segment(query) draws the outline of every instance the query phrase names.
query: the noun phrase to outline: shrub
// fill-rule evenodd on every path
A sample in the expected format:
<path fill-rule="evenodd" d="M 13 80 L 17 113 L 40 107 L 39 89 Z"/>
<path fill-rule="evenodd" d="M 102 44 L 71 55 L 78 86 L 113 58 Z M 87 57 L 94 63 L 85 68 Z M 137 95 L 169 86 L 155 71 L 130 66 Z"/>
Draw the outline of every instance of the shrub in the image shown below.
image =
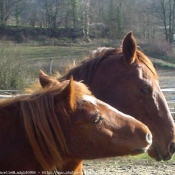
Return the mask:
<path fill-rule="evenodd" d="M 19 45 L 14 45 L 9 47 L 9 44 L 2 43 L 4 44 L 2 45 L 1 43 L 0 50 L 0 89 L 3 90 L 10 90 L 14 89 L 14 90 L 18 89 L 23 89 L 26 84 L 28 84 L 28 81 L 31 81 L 26 77 L 29 77 L 28 74 L 27 64 L 25 62 L 21 53 L 21 49 Z"/>
<path fill-rule="evenodd" d="M 172 47 L 170 43 L 168 41 L 161 39 L 156 39 L 149 43 L 149 48 L 146 49 L 146 52 L 151 55 L 154 56 L 164 56 L 169 55 L 169 54 L 171 51 L 171 47 Z"/>

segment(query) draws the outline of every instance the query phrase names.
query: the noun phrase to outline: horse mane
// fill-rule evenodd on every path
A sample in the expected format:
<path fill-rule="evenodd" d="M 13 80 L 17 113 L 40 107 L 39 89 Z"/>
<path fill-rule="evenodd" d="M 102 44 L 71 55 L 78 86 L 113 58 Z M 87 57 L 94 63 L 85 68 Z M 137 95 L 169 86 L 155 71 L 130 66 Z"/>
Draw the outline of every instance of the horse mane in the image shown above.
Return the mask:
<path fill-rule="evenodd" d="M 101 47 L 103 48 L 98 48 L 97 50 L 93 50 L 90 54 L 90 58 L 83 61 L 78 65 L 70 70 L 69 71 L 69 72 L 60 78 L 59 77 L 59 81 L 62 81 L 66 79 L 70 78 L 71 74 L 72 76 L 73 74 L 74 80 L 83 80 L 83 83 L 88 84 L 89 84 L 92 78 L 93 73 L 95 72 L 97 68 L 101 61 L 102 61 L 108 57 L 110 55 L 115 53 L 117 49 L 113 48 Z"/>
<path fill-rule="evenodd" d="M 57 94 L 61 93 L 63 87 L 61 88 L 57 86 L 53 86 L 55 87 L 48 88 L 40 91 L 30 96 L 25 96 L 25 98 L 21 99 L 20 102 L 21 111 L 27 136 L 37 159 L 40 163 L 43 168 L 50 171 L 54 170 L 56 167 L 61 170 L 62 168 L 62 161 L 61 151 L 63 152 L 62 153 L 67 154 L 68 152 L 68 148 L 67 148 L 65 139 L 59 122 L 58 117 L 55 112 L 54 105 L 54 95 Z M 59 146 L 61 150 L 57 149 L 59 143 Z"/>
<path fill-rule="evenodd" d="M 106 47 L 101 47 L 96 50 L 93 50 L 90 54 L 90 58 L 81 62 L 80 64 L 70 70 L 69 71 L 69 72 L 60 78 L 59 77 L 59 81 L 62 81 L 69 78 L 72 74 L 75 80 L 83 80 L 84 83 L 88 85 L 89 85 L 91 80 L 92 80 L 92 74 L 93 76 L 95 72 L 100 63 L 107 58 L 112 55 L 119 55 L 118 57 L 123 55 L 122 51 L 122 47 L 118 48 Z M 154 67 L 152 63 L 149 59 L 144 53 L 137 49 L 136 52 L 136 57 L 134 61 L 138 62 L 139 63 L 143 63 L 152 73 L 155 78 L 158 79 L 158 76 Z"/>
<path fill-rule="evenodd" d="M 48 171 L 52 171 L 56 168 L 61 171 L 64 164 L 62 159 L 62 155 L 68 155 L 69 151 L 67 147 L 63 131 L 62 130 L 61 125 L 59 121 L 60 116 L 56 115 L 54 105 L 55 107 L 55 102 L 54 95 L 58 99 L 63 90 L 65 89 L 69 82 L 69 80 L 68 80 L 56 85 L 47 87 L 43 89 L 41 89 L 30 95 L 22 95 L 14 97 L 0 101 L 0 108 L 2 108 L 18 103 L 20 107 L 20 115 L 23 120 L 26 134 L 30 144 L 37 159 L 43 168 Z M 74 93 L 76 99 L 80 99 L 84 94 L 92 95 L 88 88 L 82 83 L 78 82 L 74 82 L 75 84 L 75 95 Z M 65 121 L 70 120 L 66 108 L 65 103 L 60 105 L 60 110 L 63 110 L 66 116 L 61 119 Z"/>
<path fill-rule="evenodd" d="M 117 49 L 110 47 L 100 47 L 95 50 L 92 50 L 90 53 L 90 59 L 96 58 L 97 57 L 101 57 L 99 56 L 104 57 L 108 57 L 106 56 L 113 54 L 111 53 Z"/>
<path fill-rule="evenodd" d="M 19 103 L 21 112 L 20 116 L 23 118 L 25 130 L 27 136 L 30 144 L 37 159 L 43 168 L 48 171 L 52 171 L 56 168 L 61 171 L 62 167 L 62 154 L 66 155 L 68 154 L 68 150 L 62 129 L 61 128 L 58 117 L 55 112 L 54 105 L 54 96 L 59 95 L 66 86 L 69 81 L 64 81 L 64 82 L 54 86 L 47 88 L 42 89 L 31 95 L 23 95 L 7 99 L 0 102 L 0 108 L 2 108 L 15 103 Z M 74 84 L 78 87 L 75 90 L 79 97 L 82 93 L 90 93 L 86 86 L 81 83 L 81 85 Z M 66 110 L 66 108 L 62 110 Z"/>
<path fill-rule="evenodd" d="M 150 60 L 144 53 L 139 50 L 138 49 L 136 53 L 137 57 L 137 61 L 143 63 L 152 73 L 155 78 L 158 79 L 157 71 L 156 70 L 153 64 Z"/>

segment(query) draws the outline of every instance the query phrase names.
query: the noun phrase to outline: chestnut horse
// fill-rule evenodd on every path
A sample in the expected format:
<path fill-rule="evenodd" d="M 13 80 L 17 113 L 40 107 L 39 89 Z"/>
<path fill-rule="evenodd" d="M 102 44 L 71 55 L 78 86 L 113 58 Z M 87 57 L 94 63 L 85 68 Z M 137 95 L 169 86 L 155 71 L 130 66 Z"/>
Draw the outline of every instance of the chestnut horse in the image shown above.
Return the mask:
<path fill-rule="evenodd" d="M 40 174 L 44 171 L 52 171 L 56 170 L 62 173 L 71 172 L 71 174 L 82 174 L 82 161 L 85 159 L 91 159 L 116 156 L 133 155 L 147 151 L 152 142 L 152 136 L 147 126 L 130 116 L 122 113 L 105 103 L 95 98 L 83 83 L 76 82 L 72 79 L 60 83 L 47 76 L 40 76 L 40 80 L 41 84 L 44 88 L 30 95 L 23 95 L 6 99 L 0 101 L 0 171 L 10 175 L 14 171 L 29 171 L 30 174 Z"/>
<path fill-rule="evenodd" d="M 171 159 L 173 154 L 175 151 L 175 127 L 173 119 L 164 96 L 160 88 L 157 73 L 151 62 L 146 55 L 137 49 L 137 43 L 131 31 L 124 38 L 121 48 L 102 48 L 93 53 L 92 57 L 96 57 L 84 61 L 79 65 L 72 69 L 64 76 L 59 79 L 60 81 L 67 79 L 72 75 L 76 81 L 83 81 L 87 85 L 95 96 L 96 97 L 123 112 L 136 118 L 148 126 L 153 136 L 153 142 L 151 147 L 148 151 L 149 156 L 157 160 L 158 161 Z"/>

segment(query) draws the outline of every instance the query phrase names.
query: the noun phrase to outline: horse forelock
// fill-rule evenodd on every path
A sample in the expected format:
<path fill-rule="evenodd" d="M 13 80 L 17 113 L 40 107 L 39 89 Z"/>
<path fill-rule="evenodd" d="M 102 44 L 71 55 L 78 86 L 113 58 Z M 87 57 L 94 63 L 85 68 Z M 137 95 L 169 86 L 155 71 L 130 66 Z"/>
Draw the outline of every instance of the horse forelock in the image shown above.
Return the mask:
<path fill-rule="evenodd" d="M 143 53 L 141 51 L 137 50 L 136 53 L 137 56 L 136 59 L 137 62 L 140 63 L 144 64 L 148 69 L 144 71 L 147 71 L 148 74 L 152 73 L 154 77 L 154 78 L 158 80 L 158 76 L 155 68 L 153 64 L 149 58 Z"/>

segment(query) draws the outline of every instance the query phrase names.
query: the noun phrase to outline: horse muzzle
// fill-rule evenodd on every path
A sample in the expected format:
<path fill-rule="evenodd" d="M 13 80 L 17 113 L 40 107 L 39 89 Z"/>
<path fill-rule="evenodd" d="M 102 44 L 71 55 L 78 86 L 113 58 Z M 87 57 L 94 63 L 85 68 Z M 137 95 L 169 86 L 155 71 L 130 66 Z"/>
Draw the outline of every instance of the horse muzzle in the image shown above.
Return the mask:
<path fill-rule="evenodd" d="M 152 145 L 148 151 L 148 155 L 153 158 L 157 161 L 163 161 L 161 160 L 166 161 L 167 161 L 171 159 L 172 158 L 174 153 L 175 153 L 175 142 L 171 142 L 168 147 L 168 149 L 169 150 L 165 151 L 165 154 L 161 153 L 160 148 L 158 146 Z"/>

